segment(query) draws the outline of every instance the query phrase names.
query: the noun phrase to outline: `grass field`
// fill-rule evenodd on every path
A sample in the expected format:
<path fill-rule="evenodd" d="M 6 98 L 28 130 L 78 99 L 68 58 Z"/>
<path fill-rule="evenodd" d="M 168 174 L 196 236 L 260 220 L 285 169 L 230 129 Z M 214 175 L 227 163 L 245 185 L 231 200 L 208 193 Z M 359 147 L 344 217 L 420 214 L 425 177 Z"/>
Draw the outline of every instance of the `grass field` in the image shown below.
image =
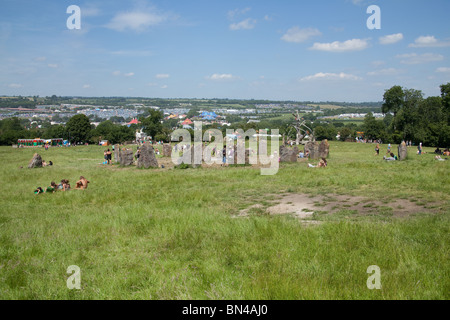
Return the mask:
<path fill-rule="evenodd" d="M 411 147 L 407 161 L 385 162 L 382 157 L 387 147 L 383 145 L 378 157 L 374 156 L 374 145 L 350 143 L 330 142 L 329 167 L 322 169 L 307 168 L 307 163 L 281 164 L 279 172 L 273 176 L 262 176 L 257 168 L 245 167 L 182 169 L 141 169 L 102 165 L 104 147 L 95 146 L 64 148 L 38 149 L 44 159 L 53 161 L 54 166 L 36 169 L 26 168 L 36 149 L 14 149 L 10 147 L 0 147 L 1 168 L 0 233 L 0 299 L 333 299 L 450 299 L 449 243 L 450 161 L 436 162 L 432 154 L 417 155 Z M 270 215 L 264 209 L 254 210 L 246 217 L 239 216 L 240 211 L 256 204 L 266 207 L 284 194 L 297 194 L 360 197 L 382 201 L 387 206 L 376 209 L 374 214 L 362 215 L 355 211 L 343 209 L 333 214 L 317 210 L 312 217 L 317 224 L 305 224 L 291 215 Z M 73 187 L 81 174 L 91 181 L 87 190 L 74 190 L 49 194 L 34 195 L 33 190 L 39 186 L 45 187 L 64 178 L 69 179 Z M 396 216 L 388 204 L 396 199 L 405 199 L 423 207 L 423 211 L 405 216 Z M 367 268 L 372 265 L 380 266 L 382 289 L 369 290 L 367 286 Z M 81 290 L 67 288 L 67 267 L 77 265 L 81 271 Z"/>

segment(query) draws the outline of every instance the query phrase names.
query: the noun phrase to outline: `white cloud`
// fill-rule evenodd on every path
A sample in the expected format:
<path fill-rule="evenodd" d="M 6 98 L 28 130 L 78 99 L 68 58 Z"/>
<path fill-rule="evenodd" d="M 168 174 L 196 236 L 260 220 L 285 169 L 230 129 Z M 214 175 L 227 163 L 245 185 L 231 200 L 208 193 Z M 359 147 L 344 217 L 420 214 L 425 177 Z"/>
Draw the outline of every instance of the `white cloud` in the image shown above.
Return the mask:
<path fill-rule="evenodd" d="M 393 44 L 394 44 L 400 41 L 404 38 L 402 33 L 396 33 L 398 34 L 394 34 L 381 37 L 379 39 L 380 44 L 384 45 Z"/>
<path fill-rule="evenodd" d="M 151 51 L 139 50 L 121 50 L 119 51 L 114 51 L 109 53 L 111 54 L 121 56 L 140 57 L 144 57 L 153 55 Z"/>
<path fill-rule="evenodd" d="M 128 73 L 124 74 L 125 77 L 131 77 L 135 75 L 133 72 Z"/>
<path fill-rule="evenodd" d="M 450 67 L 440 67 L 436 69 L 436 72 L 443 73 L 450 73 Z"/>
<path fill-rule="evenodd" d="M 157 74 L 155 77 L 158 79 L 166 79 L 170 77 L 170 75 L 168 74 Z"/>
<path fill-rule="evenodd" d="M 91 6 L 86 6 L 88 7 L 81 7 L 81 13 L 82 17 L 94 17 L 100 15 L 100 11 L 101 12 L 99 8 Z"/>
<path fill-rule="evenodd" d="M 310 38 L 315 36 L 319 36 L 322 34 L 319 30 L 314 28 L 309 28 L 301 29 L 297 26 L 290 29 L 283 35 L 281 39 L 287 42 L 301 43 L 306 41 Z"/>
<path fill-rule="evenodd" d="M 8 87 L 13 88 L 22 88 L 23 86 L 22 84 L 12 83 L 8 85 Z"/>
<path fill-rule="evenodd" d="M 419 55 L 415 53 L 411 53 L 413 54 L 407 54 L 397 55 L 396 57 L 403 60 L 399 61 L 403 64 L 409 64 L 411 65 L 416 64 L 420 64 L 424 63 L 442 61 L 444 58 L 444 56 L 438 54 L 428 53 L 423 54 Z"/>
<path fill-rule="evenodd" d="M 325 73 L 319 72 L 321 73 L 317 73 L 314 75 L 308 76 L 300 79 L 300 81 L 322 80 L 361 80 L 363 79 L 359 77 L 354 75 L 343 73 L 342 72 L 338 74 L 336 73 Z"/>
<path fill-rule="evenodd" d="M 111 73 L 115 76 L 118 76 L 122 73 L 119 71 L 115 71 Z"/>
<path fill-rule="evenodd" d="M 416 39 L 414 43 L 409 45 L 409 47 L 419 48 L 430 47 L 445 47 L 450 46 L 450 42 L 443 42 L 437 39 L 433 36 L 421 36 Z"/>
<path fill-rule="evenodd" d="M 372 76 L 393 76 L 398 75 L 403 72 L 403 70 L 392 68 L 386 68 L 388 69 L 384 69 L 371 72 L 368 72 L 367 75 Z"/>
<path fill-rule="evenodd" d="M 231 21 L 232 20 L 237 16 L 242 15 L 246 13 L 252 9 L 248 7 L 247 8 L 241 9 L 230 10 L 228 13 L 228 17 Z"/>
<path fill-rule="evenodd" d="M 48 64 L 48 67 L 51 68 L 58 68 L 58 65 L 56 64 Z"/>
<path fill-rule="evenodd" d="M 87 89 L 92 87 L 88 84 L 86 84 L 82 86 L 84 87 L 82 88 Z"/>
<path fill-rule="evenodd" d="M 47 60 L 46 59 L 46 57 L 44 56 L 40 57 L 38 57 L 34 59 L 34 60 L 39 62 Z"/>
<path fill-rule="evenodd" d="M 236 77 L 231 74 L 213 74 L 213 75 L 206 77 L 206 79 L 214 81 L 227 81 L 236 79 L 238 77 Z"/>
<path fill-rule="evenodd" d="M 145 31 L 147 29 L 152 26 L 155 26 L 165 21 L 168 17 L 164 14 L 157 13 L 155 9 L 144 8 L 140 8 L 130 12 L 122 12 L 117 14 L 105 27 L 118 31 L 124 31 L 128 29 L 139 32 Z"/>
<path fill-rule="evenodd" d="M 169 87 L 167 85 L 163 85 L 162 87 L 161 85 L 161 89 L 165 89 Z"/>
<path fill-rule="evenodd" d="M 368 45 L 368 40 L 364 39 L 351 39 L 353 40 L 348 40 L 344 42 L 334 41 L 336 42 L 328 43 L 314 43 L 313 47 L 309 49 L 315 50 L 331 52 L 340 52 L 359 51 L 368 48 L 369 44 Z"/>
<path fill-rule="evenodd" d="M 233 23 L 229 26 L 230 30 L 236 31 L 237 30 L 249 30 L 254 28 L 256 24 L 256 20 L 254 19 L 248 18 L 238 23 Z"/>
<path fill-rule="evenodd" d="M 386 64 L 384 61 L 378 60 L 377 61 L 373 61 L 371 64 L 376 67 L 379 67 Z"/>

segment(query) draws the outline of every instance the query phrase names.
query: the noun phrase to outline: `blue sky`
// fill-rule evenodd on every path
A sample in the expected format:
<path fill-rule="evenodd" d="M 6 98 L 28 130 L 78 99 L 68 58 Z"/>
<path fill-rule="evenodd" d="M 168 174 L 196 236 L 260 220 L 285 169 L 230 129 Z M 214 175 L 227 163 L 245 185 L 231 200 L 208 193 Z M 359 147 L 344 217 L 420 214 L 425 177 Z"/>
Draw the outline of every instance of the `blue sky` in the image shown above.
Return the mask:
<path fill-rule="evenodd" d="M 314 1 L 292 0 L 267 1 L 263 0 L 138 0 L 134 1 L 102 0 L 47 0 L 43 1 L 2 0 L 0 6 L 0 95 L 125 96 L 168 98 L 223 98 L 313 101 L 381 101 L 384 91 L 394 85 L 422 90 L 426 96 L 439 95 L 439 85 L 450 82 L 450 1 L 446 0 L 318 0 Z M 66 22 L 71 15 L 65 11 L 71 4 L 81 7 L 81 30 L 68 30 Z M 371 14 L 366 13 L 369 5 L 377 5 L 381 12 L 381 29 L 370 30 L 366 23 Z"/>

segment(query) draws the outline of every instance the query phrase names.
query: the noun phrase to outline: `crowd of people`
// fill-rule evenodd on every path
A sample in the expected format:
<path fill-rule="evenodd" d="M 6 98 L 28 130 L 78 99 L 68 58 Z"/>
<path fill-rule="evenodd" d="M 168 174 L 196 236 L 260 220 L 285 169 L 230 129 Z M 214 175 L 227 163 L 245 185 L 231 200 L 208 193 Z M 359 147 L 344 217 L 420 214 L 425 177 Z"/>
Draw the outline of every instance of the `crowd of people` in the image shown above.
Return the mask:
<path fill-rule="evenodd" d="M 49 193 L 54 193 L 58 191 L 67 191 L 71 190 L 71 186 L 68 179 L 62 179 L 59 184 L 57 184 L 53 181 L 44 189 L 41 187 L 39 187 L 34 190 L 34 194 Z M 76 183 L 75 189 L 87 189 L 88 185 L 90 182 L 85 177 L 81 176 L 80 177 L 80 178 Z"/>

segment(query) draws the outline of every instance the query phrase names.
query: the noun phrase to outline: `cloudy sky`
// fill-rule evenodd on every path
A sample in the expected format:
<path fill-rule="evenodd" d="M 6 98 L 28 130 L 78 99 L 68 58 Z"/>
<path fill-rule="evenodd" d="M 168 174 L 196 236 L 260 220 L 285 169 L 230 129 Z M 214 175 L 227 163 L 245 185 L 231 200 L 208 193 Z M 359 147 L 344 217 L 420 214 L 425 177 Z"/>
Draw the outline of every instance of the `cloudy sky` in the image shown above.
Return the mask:
<path fill-rule="evenodd" d="M 439 95 L 439 85 L 450 82 L 450 0 L 318 0 L 314 1 L 294 0 L 140 0 L 133 1 L 102 0 L 0 0 L 0 95 L 125 96 L 172 98 L 224 98 L 314 101 L 381 101 L 384 91 L 394 85 L 422 90 L 426 96 Z M 366 13 L 370 5 L 378 6 L 381 12 L 380 29 L 368 29 L 367 22 L 374 12 Z M 68 29 L 75 21 L 67 10 L 73 4 L 81 9 L 81 29 Z"/>

